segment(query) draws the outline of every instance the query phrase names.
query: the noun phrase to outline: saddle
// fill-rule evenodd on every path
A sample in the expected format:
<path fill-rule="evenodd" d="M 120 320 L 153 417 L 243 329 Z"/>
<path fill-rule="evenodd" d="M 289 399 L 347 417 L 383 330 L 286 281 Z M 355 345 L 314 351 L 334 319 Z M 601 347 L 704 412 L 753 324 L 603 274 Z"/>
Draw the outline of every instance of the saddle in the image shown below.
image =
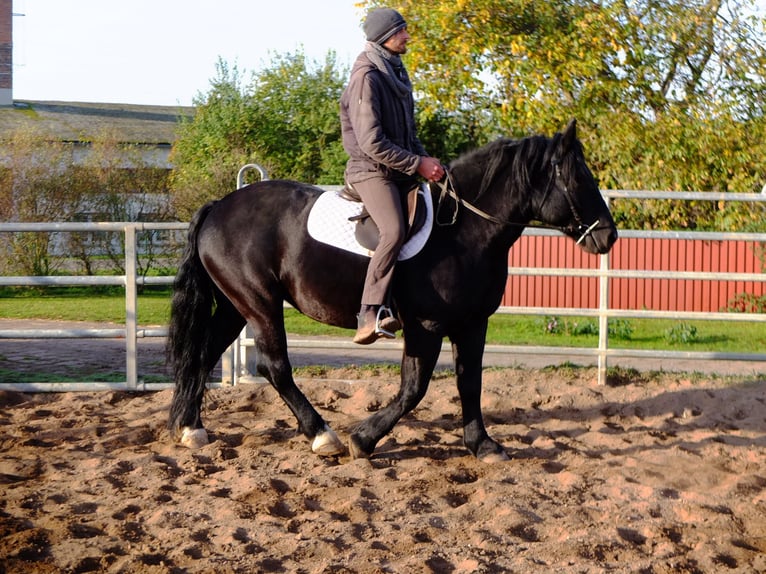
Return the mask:
<path fill-rule="evenodd" d="M 406 199 L 404 203 L 406 227 L 405 236 L 405 242 L 421 229 L 427 221 L 427 206 L 423 195 L 419 193 L 420 185 L 415 183 L 411 189 L 407 192 Z M 355 229 L 355 237 L 359 244 L 372 252 L 377 248 L 379 241 L 379 229 L 364 206 L 360 214 L 348 218 L 349 221 L 356 222 Z M 363 203 L 362 199 L 350 183 L 346 183 L 344 187 L 338 192 L 339 196 L 348 201 Z"/>

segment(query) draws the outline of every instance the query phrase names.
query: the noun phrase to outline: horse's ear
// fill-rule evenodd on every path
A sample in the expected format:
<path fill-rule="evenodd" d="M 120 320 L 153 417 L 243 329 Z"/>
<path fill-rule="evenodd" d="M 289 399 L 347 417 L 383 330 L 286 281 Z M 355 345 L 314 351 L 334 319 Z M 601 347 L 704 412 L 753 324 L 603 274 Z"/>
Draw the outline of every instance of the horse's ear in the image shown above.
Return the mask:
<path fill-rule="evenodd" d="M 571 149 L 575 142 L 577 138 L 576 131 L 576 119 L 572 118 L 568 124 L 564 132 L 563 136 L 562 147 L 565 153 Z"/>

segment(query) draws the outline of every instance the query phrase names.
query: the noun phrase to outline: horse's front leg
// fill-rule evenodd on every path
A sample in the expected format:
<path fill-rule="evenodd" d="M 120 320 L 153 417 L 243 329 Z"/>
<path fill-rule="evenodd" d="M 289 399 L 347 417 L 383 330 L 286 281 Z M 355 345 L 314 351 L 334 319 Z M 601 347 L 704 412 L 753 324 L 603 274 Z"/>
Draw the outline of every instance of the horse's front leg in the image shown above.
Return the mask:
<path fill-rule="evenodd" d="M 401 382 L 399 391 L 391 402 L 358 425 L 353 431 L 349 440 L 349 450 L 352 458 L 367 458 L 372 454 L 377 444 L 395 425 L 400 418 L 415 408 L 425 395 L 441 349 L 441 337 L 425 330 L 419 325 L 409 328 L 405 323 L 404 334 L 405 347 L 401 367 Z"/>
<path fill-rule="evenodd" d="M 470 328 L 461 330 L 456 336 L 451 336 L 453 355 L 457 377 L 457 385 L 460 396 L 463 415 L 464 437 L 464 444 L 476 457 L 485 462 L 497 462 L 504 461 L 509 459 L 502 446 L 489 436 L 484 425 L 481 409 L 482 377 L 482 365 L 487 327 L 487 319 Z"/>

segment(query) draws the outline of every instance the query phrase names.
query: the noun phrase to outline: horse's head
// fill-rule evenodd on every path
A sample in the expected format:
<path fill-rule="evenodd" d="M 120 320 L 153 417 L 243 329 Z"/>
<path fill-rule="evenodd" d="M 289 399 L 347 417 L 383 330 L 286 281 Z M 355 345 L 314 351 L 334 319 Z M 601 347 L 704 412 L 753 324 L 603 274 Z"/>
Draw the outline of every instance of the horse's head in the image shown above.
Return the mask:
<path fill-rule="evenodd" d="M 545 158 L 548 173 L 547 182 L 543 183 L 545 188 L 537 208 L 539 220 L 559 226 L 565 234 L 574 239 L 586 251 L 592 253 L 607 253 L 618 238 L 617 230 L 611 214 L 601 194 L 596 181 L 585 161 L 581 144 L 576 136 L 576 121 L 572 119 L 563 133 L 556 134 L 550 141 Z"/>

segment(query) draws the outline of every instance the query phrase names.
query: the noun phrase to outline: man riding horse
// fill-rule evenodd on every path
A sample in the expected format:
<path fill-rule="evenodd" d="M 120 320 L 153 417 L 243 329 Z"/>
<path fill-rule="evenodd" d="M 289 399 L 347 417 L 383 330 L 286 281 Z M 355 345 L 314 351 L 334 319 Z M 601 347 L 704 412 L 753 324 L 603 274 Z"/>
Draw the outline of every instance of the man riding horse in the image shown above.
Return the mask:
<path fill-rule="evenodd" d="M 369 345 L 381 337 L 394 337 L 393 333 L 402 326 L 386 305 L 394 269 L 406 232 L 406 215 L 404 211 L 404 197 L 416 182 L 418 175 L 430 181 L 439 181 L 444 175 L 444 170 L 439 160 L 428 155 L 416 134 L 412 86 L 400 56 L 407 52 L 407 42 L 411 39 L 404 19 L 395 9 L 379 8 L 369 12 L 364 24 L 367 43 L 352 67 L 349 83 L 341 98 L 340 112 L 344 147 L 349 156 L 345 174 L 346 184 L 357 193 L 380 232 L 379 243 L 368 265 L 354 342 Z"/>

